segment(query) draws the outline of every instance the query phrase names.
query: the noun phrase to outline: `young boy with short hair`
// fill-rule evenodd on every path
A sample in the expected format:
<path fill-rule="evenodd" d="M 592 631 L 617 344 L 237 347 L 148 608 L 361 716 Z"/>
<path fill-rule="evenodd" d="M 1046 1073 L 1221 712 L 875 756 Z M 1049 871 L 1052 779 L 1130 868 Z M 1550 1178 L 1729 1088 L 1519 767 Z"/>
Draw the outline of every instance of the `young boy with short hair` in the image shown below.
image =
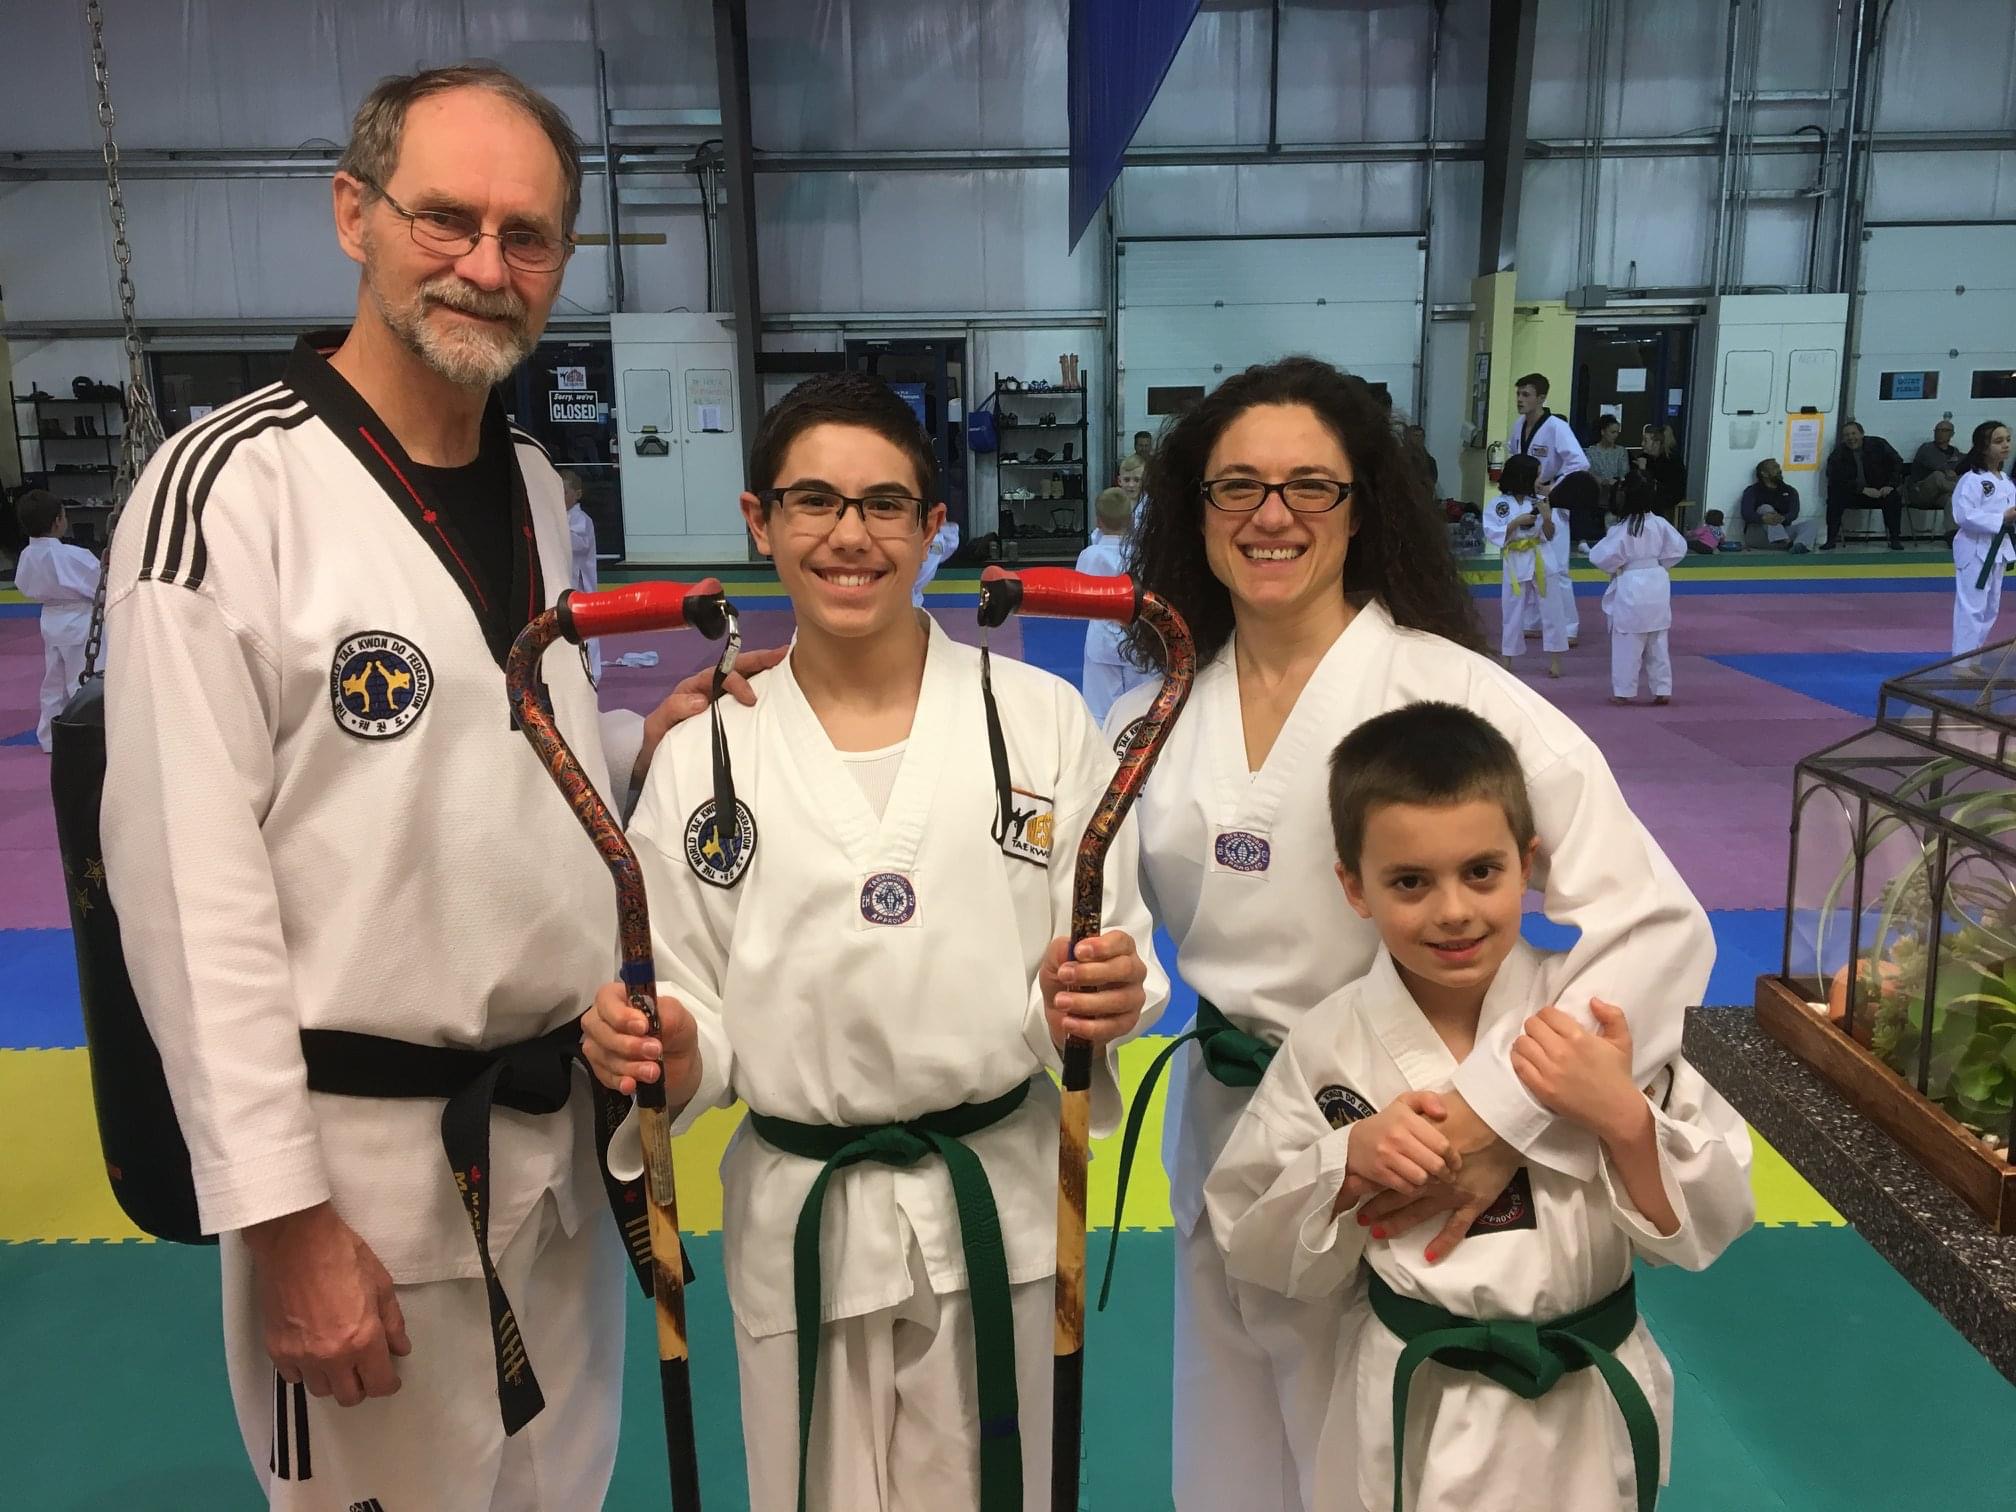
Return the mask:
<path fill-rule="evenodd" d="M 40 692 L 37 740 L 45 754 L 52 750 L 52 724 L 80 684 L 91 615 L 102 566 L 92 553 L 65 541 L 69 524 L 62 500 L 39 488 L 23 493 L 16 502 L 17 520 L 28 539 L 15 568 L 15 585 L 25 598 L 41 603 L 40 630 L 44 646 L 45 670 Z"/>
<path fill-rule="evenodd" d="M 910 588 L 944 512 L 930 446 L 905 401 L 865 374 L 810 378 L 767 414 L 754 435 L 744 519 L 788 591 L 798 627 L 789 659 L 755 679 L 755 706 L 722 705 L 736 813 L 717 825 L 709 722 L 687 721 L 661 746 L 630 828 L 650 891 L 660 992 L 661 1041 L 611 983 L 584 1020 L 586 1054 L 602 1081 L 626 1093 L 661 1074 L 679 1134 L 704 1110 L 744 1100 L 751 1112 L 723 1158 L 725 1280 L 734 1315 L 751 1512 L 792 1512 L 802 1487 L 811 1512 L 943 1506 L 1004 1512 L 1048 1508 L 1059 1098 L 1049 1076 L 1067 1034 L 1094 1042 L 1093 1124 L 1110 1130 L 1121 1110 L 1112 1045 L 1159 1012 L 1168 984 L 1151 957 L 1131 823 L 1107 859 L 1103 931 L 1066 960 L 1076 849 L 1112 773 L 1112 755 L 1070 684 L 1025 663 L 995 658 L 987 693 L 980 656 L 911 605 Z M 997 709 L 1011 786 L 1004 813 L 989 755 L 989 700 Z M 801 1457 L 801 1408 L 809 1413 L 809 1452 Z"/>
<path fill-rule="evenodd" d="M 1492 725 L 1458 706 L 1420 702 L 1366 721 L 1341 742 L 1332 759 L 1330 797 L 1340 879 L 1352 908 L 1378 926 L 1383 945 L 1369 973 L 1316 1006 L 1295 1028 L 1268 1070 L 1206 1185 L 1207 1210 L 1232 1275 L 1294 1297 L 1340 1296 L 1340 1358 L 1319 1446 L 1316 1485 L 1334 1488 L 1323 1512 L 1475 1512 L 1648 1511 L 1665 1474 L 1672 1416 L 1673 1374 L 1635 1311 L 1632 1258 L 1701 1269 L 1751 1225 L 1750 1146 L 1744 1123 L 1689 1065 L 1676 1058 L 1643 1091 L 1631 1080 L 1631 1042 L 1621 1010 L 1593 1003 L 1594 1032 L 1552 1005 L 1562 962 L 1519 940 L 1521 902 L 1538 844 L 1517 755 Z M 1600 1146 L 1596 1177 L 1582 1182 L 1544 1167 L 1524 1167 L 1461 1243 L 1439 1252 L 1423 1228 L 1390 1238 L 1357 1215 L 1373 1192 L 1415 1190 L 1450 1166 L 1441 1097 L 1477 1038 L 1509 1014 L 1525 1019 L 1514 1067 L 1535 1099 Z"/>
<path fill-rule="evenodd" d="M 1092 621 L 1086 626 L 1081 687 L 1094 721 L 1102 726 L 1113 703 L 1124 693 L 1150 678 L 1148 673 L 1132 666 L 1125 657 L 1126 636 L 1124 627 L 1107 621 Z M 1125 575 L 1133 530 L 1136 499 L 1120 486 L 1101 490 L 1094 504 L 1098 530 L 1075 564 L 1078 572 L 1099 576 Z"/>

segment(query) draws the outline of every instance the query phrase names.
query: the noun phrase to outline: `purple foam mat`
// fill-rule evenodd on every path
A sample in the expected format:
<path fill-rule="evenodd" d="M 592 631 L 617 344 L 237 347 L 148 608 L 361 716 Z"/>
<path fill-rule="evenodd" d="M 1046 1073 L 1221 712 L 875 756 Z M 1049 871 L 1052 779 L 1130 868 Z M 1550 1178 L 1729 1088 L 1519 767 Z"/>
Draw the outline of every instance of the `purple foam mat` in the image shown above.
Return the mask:
<path fill-rule="evenodd" d="M 1564 658 L 1564 677 L 1549 680 L 1538 644 L 1514 666 L 1516 674 L 1579 723 L 1606 756 L 1627 799 L 1708 909 L 1782 907 L 1791 765 L 1798 757 L 1851 733 L 1861 722 L 1833 707 L 1706 660 L 1722 653 L 1766 651 L 1814 654 L 1842 651 L 1922 651 L 1928 662 L 1944 654 L 1952 610 L 1945 592 L 1863 594 L 1850 592 L 1679 596 L 1674 606 L 1675 703 L 1667 707 L 1609 705 L 1609 650 L 1605 618 L 1594 600 L 1580 603 L 1581 643 Z M 0 748 L 0 928 L 53 928 L 68 923 L 47 795 L 48 762 L 35 748 Z M 689 632 L 616 638 L 604 647 L 605 663 L 629 648 L 658 650 L 660 665 L 649 669 L 606 666 L 604 698 L 607 705 L 649 710 L 685 675 L 711 665 L 707 643 Z M 39 632 L 32 617 L 0 618 L 0 737 L 32 727 L 42 666 Z M 745 644 L 753 650 L 787 643 L 794 623 L 788 608 L 746 610 L 742 617 Z M 937 611 L 946 631 L 966 644 L 978 639 L 971 607 Z M 1020 655 L 1020 631 L 1013 622 L 991 638 L 1001 655 Z"/>

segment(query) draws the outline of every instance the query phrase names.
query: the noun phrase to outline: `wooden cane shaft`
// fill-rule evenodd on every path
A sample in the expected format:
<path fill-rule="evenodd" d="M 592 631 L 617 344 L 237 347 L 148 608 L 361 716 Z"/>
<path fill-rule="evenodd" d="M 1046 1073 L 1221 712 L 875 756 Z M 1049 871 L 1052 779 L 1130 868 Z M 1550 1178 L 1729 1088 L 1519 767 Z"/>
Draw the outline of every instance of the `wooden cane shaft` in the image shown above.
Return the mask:
<path fill-rule="evenodd" d="M 1090 1088 L 1067 1089 L 1063 1091 L 1060 1130 L 1058 1218 L 1056 1269 L 1055 1351 L 1060 1356 L 1081 1351 L 1085 1339 L 1087 1187 L 1090 1109 Z"/>

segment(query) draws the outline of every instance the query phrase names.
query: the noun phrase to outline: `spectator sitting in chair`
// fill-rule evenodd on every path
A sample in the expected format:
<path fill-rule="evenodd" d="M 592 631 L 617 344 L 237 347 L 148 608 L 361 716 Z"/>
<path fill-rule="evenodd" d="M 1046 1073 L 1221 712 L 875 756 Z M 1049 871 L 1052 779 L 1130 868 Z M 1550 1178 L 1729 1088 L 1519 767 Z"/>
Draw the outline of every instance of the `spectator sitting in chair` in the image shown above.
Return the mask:
<path fill-rule="evenodd" d="M 1901 551 L 1903 462 L 1894 448 L 1882 437 L 1866 436 L 1862 425 L 1851 420 L 1843 424 L 1840 441 L 1826 464 L 1827 504 L 1827 538 L 1823 550 L 1836 549 L 1842 542 L 1842 517 L 1847 510 L 1877 508 L 1882 512 L 1890 551 Z"/>
<path fill-rule="evenodd" d="M 1801 516 L 1799 491 L 1784 481 L 1779 461 L 1767 457 L 1758 463 L 1754 471 L 1754 481 L 1742 494 L 1740 509 L 1746 525 L 1761 525 L 1770 544 L 1788 547 L 1796 555 L 1810 552 L 1818 536 L 1820 521 L 1812 515 Z"/>
<path fill-rule="evenodd" d="M 1606 514 L 1618 513 L 1617 487 L 1631 470 L 1630 452 L 1621 443 L 1621 422 L 1614 414 L 1605 413 L 1599 418 L 1596 442 L 1585 451 L 1589 461 L 1589 472 L 1598 485 L 1600 504 Z"/>
<path fill-rule="evenodd" d="M 1642 448 L 1633 463 L 1650 478 L 1655 490 L 1655 503 L 1651 512 L 1677 525 L 1681 506 L 1686 499 L 1685 463 L 1678 454 L 1677 440 L 1671 426 L 1647 424 L 1641 432 Z"/>
<path fill-rule="evenodd" d="M 1952 444 L 1955 428 L 1950 420 L 1943 419 L 1935 424 L 1932 439 L 1919 447 L 1911 464 L 1905 488 L 1906 503 L 1913 508 L 1942 515 L 1941 533 L 1951 529 L 1945 519 L 1950 508 L 1951 497 L 1962 463 L 1962 453 Z"/>

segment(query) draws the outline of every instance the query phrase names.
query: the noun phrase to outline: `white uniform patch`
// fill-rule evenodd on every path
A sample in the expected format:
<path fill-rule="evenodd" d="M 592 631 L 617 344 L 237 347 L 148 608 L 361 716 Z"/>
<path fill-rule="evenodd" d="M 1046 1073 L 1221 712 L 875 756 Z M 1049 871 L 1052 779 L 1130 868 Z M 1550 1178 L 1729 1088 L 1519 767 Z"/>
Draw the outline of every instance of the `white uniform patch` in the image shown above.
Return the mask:
<path fill-rule="evenodd" d="M 746 871 L 755 852 L 757 833 L 752 813 L 740 799 L 736 799 L 735 832 L 724 840 L 717 832 L 715 823 L 716 801 L 710 797 L 697 807 L 686 823 L 684 848 L 688 863 L 695 875 L 712 886 L 733 888 Z"/>
<path fill-rule="evenodd" d="M 419 718 L 432 693 L 433 675 L 427 659 L 414 642 L 393 633 L 373 631 L 346 637 L 335 650 L 330 671 L 330 699 L 336 720 L 343 729 L 365 739 L 387 739 L 402 734 Z"/>

